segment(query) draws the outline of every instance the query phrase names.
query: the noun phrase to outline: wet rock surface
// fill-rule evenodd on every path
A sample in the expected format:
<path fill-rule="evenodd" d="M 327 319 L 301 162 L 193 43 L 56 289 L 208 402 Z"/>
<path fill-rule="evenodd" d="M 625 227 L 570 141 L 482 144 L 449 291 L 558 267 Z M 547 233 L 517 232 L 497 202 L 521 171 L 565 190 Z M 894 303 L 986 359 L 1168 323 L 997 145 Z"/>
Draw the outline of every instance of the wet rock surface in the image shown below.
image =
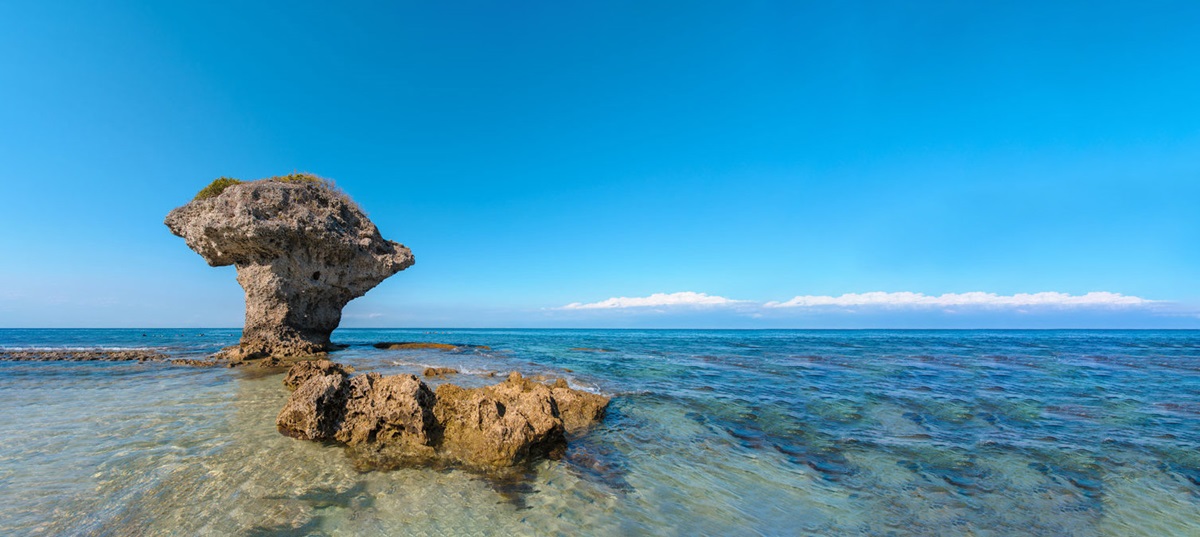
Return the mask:
<path fill-rule="evenodd" d="M 71 349 L 67 350 L 0 350 L 0 360 L 17 361 L 155 361 L 164 361 L 168 359 L 167 355 L 159 351 L 147 349 L 115 350 L 101 349 Z"/>
<path fill-rule="evenodd" d="M 0 349 L 0 361 L 53 362 L 57 361 L 78 362 L 100 361 L 105 362 L 158 362 L 181 366 L 200 367 L 213 367 L 224 363 L 211 358 L 198 359 L 194 358 L 173 358 L 169 355 L 158 350 L 150 349 L 124 349 L 120 350 L 104 349 L 64 349 L 8 350 Z"/>
<path fill-rule="evenodd" d="M 561 455 L 566 446 L 565 426 L 548 387 L 522 378 L 519 374 L 514 373 L 504 382 L 494 386 L 471 389 L 445 384 L 438 387 L 435 414 L 444 431 L 441 449 L 449 458 L 479 467 L 505 467 L 535 457 Z"/>
<path fill-rule="evenodd" d="M 350 199 L 325 182 L 304 176 L 298 181 L 264 180 L 235 184 L 215 195 L 193 201 L 170 212 L 164 221 L 172 233 L 180 237 L 212 266 L 236 266 L 238 281 L 245 291 L 246 315 L 240 347 L 222 352 L 222 357 L 234 361 L 269 356 L 304 356 L 335 349 L 328 338 L 340 322 L 343 307 L 394 274 L 414 264 L 410 250 L 403 245 L 383 239 L 376 227 Z"/>
<path fill-rule="evenodd" d="M 221 362 L 210 358 L 204 359 L 173 359 L 169 362 L 174 365 L 179 365 L 197 367 L 213 367 L 223 365 Z"/>
<path fill-rule="evenodd" d="M 278 416 L 276 425 L 283 434 L 307 440 L 336 441 L 349 446 L 348 452 L 361 469 L 387 469 L 414 464 L 439 464 L 458 465 L 485 470 L 509 467 L 540 457 L 555 457 L 563 453 L 569 435 L 579 434 L 602 419 L 609 398 L 571 388 L 561 379 L 548 384 L 526 379 L 516 372 L 497 385 L 469 389 L 450 384 L 439 385 L 435 393 L 414 375 L 379 376 L 376 372 L 350 377 L 333 365 L 296 364 L 287 378 L 303 380 Z"/>
<path fill-rule="evenodd" d="M 455 369 L 447 367 L 426 367 L 423 372 L 423 376 L 428 377 L 438 377 L 448 375 L 458 374 L 460 372 Z"/>
<path fill-rule="evenodd" d="M 346 366 L 326 360 L 317 360 L 313 361 L 303 361 L 296 364 L 290 368 L 283 382 L 285 386 L 290 390 L 295 390 L 312 378 L 318 376 L 334 375 L 347 376 L 353 371 L 352 367 Z"/>

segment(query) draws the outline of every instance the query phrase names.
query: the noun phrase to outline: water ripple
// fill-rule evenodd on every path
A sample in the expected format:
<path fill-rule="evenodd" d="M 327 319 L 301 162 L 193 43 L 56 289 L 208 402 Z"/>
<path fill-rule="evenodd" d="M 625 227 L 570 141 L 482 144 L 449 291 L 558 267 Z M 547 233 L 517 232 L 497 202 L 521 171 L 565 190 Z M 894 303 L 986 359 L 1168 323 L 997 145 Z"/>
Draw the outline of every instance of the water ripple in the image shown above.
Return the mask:
<path fill-rule="evenodd" d="M 1200 535 L 1200 331 L 829 331 L 453 330 L 341 330 L 334 340 L 353 345 L 334 357 L 361 370 L 418 374 L 425 366 L 454 367 L 453 383 L 484 386 L 509 370 L 567 378 L 572 384 L 615 396 L 605 423 L 574 442 L 562 460 L 541 462 L 520 482 L 491 483 L 455 470 L 414 469 L 359 474 L 336 447 L 293 441 L 274 432 L 273 417 L 286 396 L 277 376 L 139 363 L 0 363 L 0 483 L 0 535 L 108 534 L 117 535 L 531 534 L 998 535 Z M 209 352 L 236 341 L 237 330 L 0 330 L 0 347 L 148 347 L 179 355 Z M 387 351 L 369 346 L 377 341 L 443 341 L 492 347 L 487 352 Z"/>

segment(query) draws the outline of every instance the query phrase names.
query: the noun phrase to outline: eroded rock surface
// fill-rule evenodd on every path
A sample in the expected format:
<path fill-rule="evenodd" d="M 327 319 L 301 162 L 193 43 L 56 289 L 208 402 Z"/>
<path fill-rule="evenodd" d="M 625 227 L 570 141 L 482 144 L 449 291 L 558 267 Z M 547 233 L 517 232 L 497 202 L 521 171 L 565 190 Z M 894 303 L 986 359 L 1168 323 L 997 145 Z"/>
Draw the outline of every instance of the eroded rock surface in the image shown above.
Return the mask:
<path fill-rule="evenodd" d="M 312 378 L 318 376 L 335 375 L 348 376 L 354 369 L 328 360 L 300 361 L 290 368 L 283 382 L 286 387 L 290 390 L 295 390 Z"/>
<path fill-rule="evenodd" d="M 346 387 L 346 377 L 339 375 L 322 375 L 311 378 L 293 392 L 285 406 L 277 417 L 277 425 L 280 431 L 297 438 L 309 440 L 331 439 L 337 432 L 345 413 Z"/>
<path fill-rule="evenodd" d="M 498 385 L 469 389 L 445 383 L 434 392 L 414 375 L 381 376 L 376 373 L 347 377 L 342 370 L 324 366 L 298 364 L 288 378 L 308 377 L 290 397 L 277 419 L 279 431 L 300 439 L 344 442 L 361 467 L 390 468 L 420 462 L 440 462 L 484 469 L 505 468 L 533 458 L 559 455 L 566 446 L 568 433 L 579 433 L 600 420 L 609 401 L 606 397 L 569 388 L 561 379 L 551 384 L 537 383 L 514 373 Z M 321 374 L 321 366 L 331 372 Z"/>
<path fill-rule="evenodd" d="M 428 377 L 440 377 L 448 375 L 458 374 L 460 372 L 454 368 L 444 367 L 426 367 L 423 371 L 423 376 Z"/>
<path fill-rule="evenodd" d="M 163 361 L 168 359 L 167 354 L 151 349 L 125 349 L 121 350 L 103 349 L 74 349 L 52 350 L 48 349 L 36 350 L 12 350 L 0 349 L 0 360 L 16 361 Z"/>
<path fill-rule="evenodd" d="M 164 221 L 172 233 L 180 237 L 212 266 L 236 266 L 238 281 L 245 291 L 246 315 L 240 347 L 228 356 L 234 359 L 265 355 L 282 356 L 303 356 L 333 349 L 329 335 L 339 325 L 343 307 L 390 276 L 414 264 L 413 256 L 407 247 L 382 238 L 377 228 L 351 200 L 328 184 L 306 177 L 288 182 L 271 179 L 234 184 L 213 196 L 193 201 L 170 212 Z"/>
<path fill-rule="evenodd" d="M 523 378 L 514 372 L 505 382 L 493 386 L 471 389 L 445 383 L 438 387 L 435 414 L 444 431 L 441 449 L 451 459 L 461 461 L 471 466 L 496 467 L 510 466 L 520 461 L 534 457 L 560 454 L 566 444 L 565 430 L 560 412 L 548 387 Z"/>

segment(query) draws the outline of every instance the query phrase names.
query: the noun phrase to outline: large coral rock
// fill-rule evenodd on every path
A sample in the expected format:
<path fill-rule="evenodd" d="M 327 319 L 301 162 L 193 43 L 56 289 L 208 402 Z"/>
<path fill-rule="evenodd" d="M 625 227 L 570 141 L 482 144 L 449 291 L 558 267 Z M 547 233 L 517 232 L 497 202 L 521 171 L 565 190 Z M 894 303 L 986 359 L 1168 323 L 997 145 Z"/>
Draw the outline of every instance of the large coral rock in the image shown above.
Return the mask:
<path fill-rule="evenodd" d="M 609 398 L 569 388 L 562 380 L 550 385 L 535 382 L 513 372 L 505 382 L 492 386 L 470 389 L 444 383 L 434 393 L 414 375 L 381 376 L 375 373 L 348 377 L 337 368 L 324 375 L 314 366 L 299 364 L 293 368 L 296 378 L 308 374 L 309 378 L 294 392 L 276 420 L 279 431 L 294 437 L 311 440 L 336 441 L 350 446 L 356 463 L 365 468 L 389 468 L 421 462 L 449 463 L 484 469 L 506 468 L 534 458 L 560 454 L 567 444 L 567 431 L 578 433 L 601 419 Z"/>
<path fill-rule="evenodd" d="M 436 424 L 432 410 L 435 395 L 425 384 L 412 375 L 380 376 L 377 372 L 350 378 L 343 422 L 333 438 L 350 446 L 372 443 L 386 444 L 397 447 L 417 458 L 433 456 L 432 444 L 435 439 Z"/>
<path fill-rule="evenodd" d="M 582 432 L 601 420 L 604 415 L 609 402 L 608 398 L 597 394 L 569 388 L 565 380 L 559 379 L 551 385 L 551 397 L 554 399 L 565 429 L 568 434 L 573 434 Z"/>
<path fill-rule="evenodd" d="M 291 396 L 285 406 L 277 417 L 277 426 L 280 431 L 297 438 L 309 440 L 320 440 L 332 438 L 338 431 L 344 418 L 347 394 L 347 378 L 342 375 L 332 374 L 312 377 L 297 389 Z"/>
<path fill-rule="evenodd" d="M 440 447 L 445 456 L 472 466 L 493 467 L 511 466 L 522 460 L 559 453 L 566 446 L 565 429 L 549 387 L 522 379 L 519 374 L 513 373 L 504 383 L 483 388 L 467 389 L 446 383 L 437 389 L 437 404 L 433 411 L 443 429 L 443 441 Z"/>
<path fill-rule="evenodd" d="M 305 360 L 297 363 L 288 370 L 283 383 L 290 390 L 295 390 L 313 377 L 331 375 L 348 376 L 353 368 L 326 360 Z"/>
<path fill-rule="evenodd" d="M 246 316 L 240 348 L 233 356 L 302 356 L 332 349 L 330 334 L 339 325 L 343 307 L 387 278 L 413 264 L 414 258 L 407 247 L 382 238 L 377 228 L 351 200 L 323 181 L 287 182 L 269 179 L 231 185 L 215 196 L 195 200 L 170 212 L 164 221 L 172 233 L 179 236 L 212 266 L 234 265 L 246 298 Z"/>

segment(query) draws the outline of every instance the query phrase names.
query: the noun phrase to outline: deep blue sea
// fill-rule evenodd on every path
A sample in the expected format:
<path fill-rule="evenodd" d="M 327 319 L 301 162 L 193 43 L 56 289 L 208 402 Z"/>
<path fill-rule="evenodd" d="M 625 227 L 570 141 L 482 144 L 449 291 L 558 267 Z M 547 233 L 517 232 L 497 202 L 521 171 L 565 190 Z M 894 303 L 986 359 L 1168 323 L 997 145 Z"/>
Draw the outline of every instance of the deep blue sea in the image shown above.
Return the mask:
<path fill-rule="evenodd" d="M 0 535 L 1120 535 L 1200 535 L 1200 331 L 843 331 L 543 330 L 338 330 L 333 339 L 351 346 L 330 356 L 361 371 L 419 374 L 425 366 L 449 366 L 463 372 L 445 381 L 475 386 L 495 382 L 488 372 L 553 375 L 614 398 L 604 424 L 573 442 L 565 458 L 539 462 L 525 480 L 499 482 L 459 470 L 410 469 L 358 474 L 338 446 L 293 440 L 276 432 L 273 420 L 287 397 L 280 373 L 252 369 L 194 368 L 157 363 L 0 363 Z M 237 341 L 238 330 L 0 330 L 0 348 L 103 347 L 155 348 L 179 356 L 201 356 Z M 429 341 L 489 346 L 491 350 L 377 350 L 368 344 L 380 341 Z"/>

